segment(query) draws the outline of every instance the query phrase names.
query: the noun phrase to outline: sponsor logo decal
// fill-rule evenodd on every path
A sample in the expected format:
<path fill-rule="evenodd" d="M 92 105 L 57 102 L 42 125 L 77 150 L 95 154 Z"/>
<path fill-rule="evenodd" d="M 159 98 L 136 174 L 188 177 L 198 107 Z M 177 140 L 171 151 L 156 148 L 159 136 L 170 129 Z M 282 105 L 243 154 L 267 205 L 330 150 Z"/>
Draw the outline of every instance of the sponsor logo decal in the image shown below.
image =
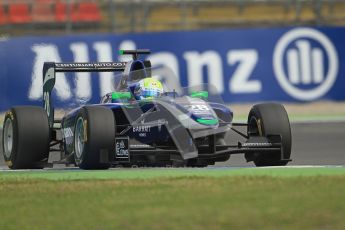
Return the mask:
<path fill-rule="evenodd" d="M 210 108 L 205 104 L 197 104 L 193 103 L 190 105 L 185 105 L 185 107 L 189 112 L 197 115 L 202 114 L 212 114 Z"/>
<path fill-rule="evenodd" d="M 115 140 L 116 144 L 115 149 L 116 158 L 119 159 L 129 160 L 129 139 L 127 138 L 116 138 Z"/>
<path fill-rule="evenodd" d="M 73 132 L 71 128 L 72 127 L 67 127 L 69 128 L 64 128 L 63 130 L 63 134 L 67 145 L 68 143 L 68 145 L 71 144 L 73 141 L 73 135 L 74 137 Z"/>
<path fill-rule="evenodd" d="M 314 100 L 323 96 L 331 89 L 336 79 L 338 72 L 338 58 L 336 50 L 333 44 L 326 35 L 316 29 L 308 28 L 297 28 L 291 30 L 282 36 L 275 47 L 273 58 L 273 62 L 274 72 L 280 86 L 291 96 L 299 100 L 307 101 Z"/>
<path fill-rule="evenodd" d="M 104 62 L 100 63 L 57 63 L 54 65 L 58 68 L 94 68 L 109 67 L 116 68 L 121 67 L 125 67 L 125 64 L 127 63 L 121 62 Z"/>
<path fill-rule="evenodd" d="M 136 125 L 138 126 L 133 126 L 132 130 L 134 134 L 135 133 L 139 133 L 139 136 L 141 137 L 145 137 L 147 136 L 147 132 L 148 134 L 151 130 L 151 126 L 143 125 Z"/>

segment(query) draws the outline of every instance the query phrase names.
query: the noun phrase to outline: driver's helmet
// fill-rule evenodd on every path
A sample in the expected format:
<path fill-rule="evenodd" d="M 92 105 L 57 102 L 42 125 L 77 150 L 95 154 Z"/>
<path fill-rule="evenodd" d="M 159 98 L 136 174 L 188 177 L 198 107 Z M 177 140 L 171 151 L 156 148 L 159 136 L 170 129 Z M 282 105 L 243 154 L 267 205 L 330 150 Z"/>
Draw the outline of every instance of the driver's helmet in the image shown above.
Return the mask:
<path fill-rule="evenodd" d="M 160 81 L 157 80 L 153 78 L 149 77 L 141 80 L 137 83 L 134 89 L 134 95 L 137 100 L 146 99 L 150 99 L 160 97 L 163 92 L 163 87 Z"/>

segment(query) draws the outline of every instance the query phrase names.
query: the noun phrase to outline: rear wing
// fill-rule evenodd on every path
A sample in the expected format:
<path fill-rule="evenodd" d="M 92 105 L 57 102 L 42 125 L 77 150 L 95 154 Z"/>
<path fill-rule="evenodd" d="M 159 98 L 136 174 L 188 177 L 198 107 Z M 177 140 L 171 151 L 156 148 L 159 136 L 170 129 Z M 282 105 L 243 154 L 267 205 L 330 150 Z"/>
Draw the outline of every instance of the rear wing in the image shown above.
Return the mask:
<path fill-rule="evenodd" d="M 45 62 L 43 66 L 43 104 L 48 116 L 49 126 L 51 128 L 53 128 L 54 122 L 54 107 L 52 101 L 51 94 L 53 89 L 55 85 L 56 77 L 56 72 L 121 72 L 125 70 L 127 65 L 130 62 L 109 62 L 87 63 L 65 63 Z M 151 52 L 148 50 L 121 50 L 119 55 L 132 55 L 134 60 L 136 60 L 139 54 L 148 54 Z M 150 68 L 152 63 L 148 60 L 143 61 L 145 68 Z"/>
<path fill-rule="evenodd" d="M 126 62 L 112 62 L 90 63 L 63 63 L 45 62 L 43 66 L 43 100 L 44 108 L 48 114 L 49 127 L 52 128 L 54 123 L 54 107 L 52 101 L 51 94 L 53 89 L 55 85 L 56 77 L 56 72 L 107 72 L 124 71 L 126 66 Z"/>

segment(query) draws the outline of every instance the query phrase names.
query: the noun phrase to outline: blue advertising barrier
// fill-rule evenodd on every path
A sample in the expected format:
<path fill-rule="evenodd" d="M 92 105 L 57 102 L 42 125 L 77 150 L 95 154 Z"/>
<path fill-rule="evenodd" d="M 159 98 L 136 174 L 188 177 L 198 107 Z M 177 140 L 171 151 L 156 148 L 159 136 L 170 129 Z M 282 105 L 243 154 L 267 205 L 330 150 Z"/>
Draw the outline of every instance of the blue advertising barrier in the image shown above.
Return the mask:
<path fill-rule="evenodd" d="M 258 29 L 245 29 L 187 32 L 168 32 L 118 35 L 114 34 L 93 34 L 66 36 L 13 38 L 0 40 L 0 112 L 14 105 L 41 105 L 42 95 L 42 67 L 44 61 L 69 62 L 94 62 L 123 60 L 125 57 L 119 57 L 117 51 L 121 49 L 150 48 L 153 53 L 147 57 L 155 65 L 169 66 L 178 76 L 177 84 L 183 86 L 191 86 L 209 82 L 215 86 L 225 102 L 232 103 L 268 101 L 302 102 L 320 100 L 345 100 L 345 28 L 327 27 L 298 27 L 294 28 Z M 57 107 L 80 102 L 97 103 L 102 95 L 112 90 L 113 85 L 111 77 L 115 73 L 76 73 L 72 77 L 59 73 L 55 89 L 55 103 Z"/>

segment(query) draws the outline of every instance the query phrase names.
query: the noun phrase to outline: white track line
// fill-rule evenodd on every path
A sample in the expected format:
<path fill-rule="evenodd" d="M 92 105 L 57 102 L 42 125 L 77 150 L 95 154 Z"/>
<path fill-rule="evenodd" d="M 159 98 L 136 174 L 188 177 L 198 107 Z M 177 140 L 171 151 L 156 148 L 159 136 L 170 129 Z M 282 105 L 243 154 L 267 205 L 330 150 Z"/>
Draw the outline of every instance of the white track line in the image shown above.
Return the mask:
<path fill-rule="evenodd" d="M 251 168 L 260 169 L 288 169 L 286 168 L 293 169 L 297 169 L 318 168 L 345 168 L 345 165 L 298 165 L 294 166 L 281 166 L 259 167 L 252 167 L 246 166 L 242 167 L 230 166 L 220 166 L 218 167 L 214 166 L 206 168 L 171 168 L 172 167 L 164 168 L 137 168 L 132 170 L 143 169 L 149 169 L 147 170 L 154 169 L 166 169 L 189 170 L 223 170 L 230 169 L 228 170 L 245 169 Z M 87 172 L 87 170 L 82 170 L 78 168 L 52 168 L 40 169 L 32 170 L 34 169 L 22 170 L 11 170 L 7 168 L 1 166 L 0 171 L 1 172 L 14 172 L 12 173 L 21 172 L 37 172 L 56 171 L 65 172 L 72 171 Z M 120 170 L 123 168 L 112 168 L 109 170 Z M 128 167 L 123 169 L 128 170 Z"/>
<path fill-rule="evenodd" d="M 273 168 L 271 169 L 280 168 L 292 168 L 290 169 L 298 168 L 296 169 L 303 168 L 344 168 L 345 166 L 345 165 L 294 165 L 290 166 L 275 166 L 263 167 L 259 167 L 257 168 L 268 169 Z"/>

